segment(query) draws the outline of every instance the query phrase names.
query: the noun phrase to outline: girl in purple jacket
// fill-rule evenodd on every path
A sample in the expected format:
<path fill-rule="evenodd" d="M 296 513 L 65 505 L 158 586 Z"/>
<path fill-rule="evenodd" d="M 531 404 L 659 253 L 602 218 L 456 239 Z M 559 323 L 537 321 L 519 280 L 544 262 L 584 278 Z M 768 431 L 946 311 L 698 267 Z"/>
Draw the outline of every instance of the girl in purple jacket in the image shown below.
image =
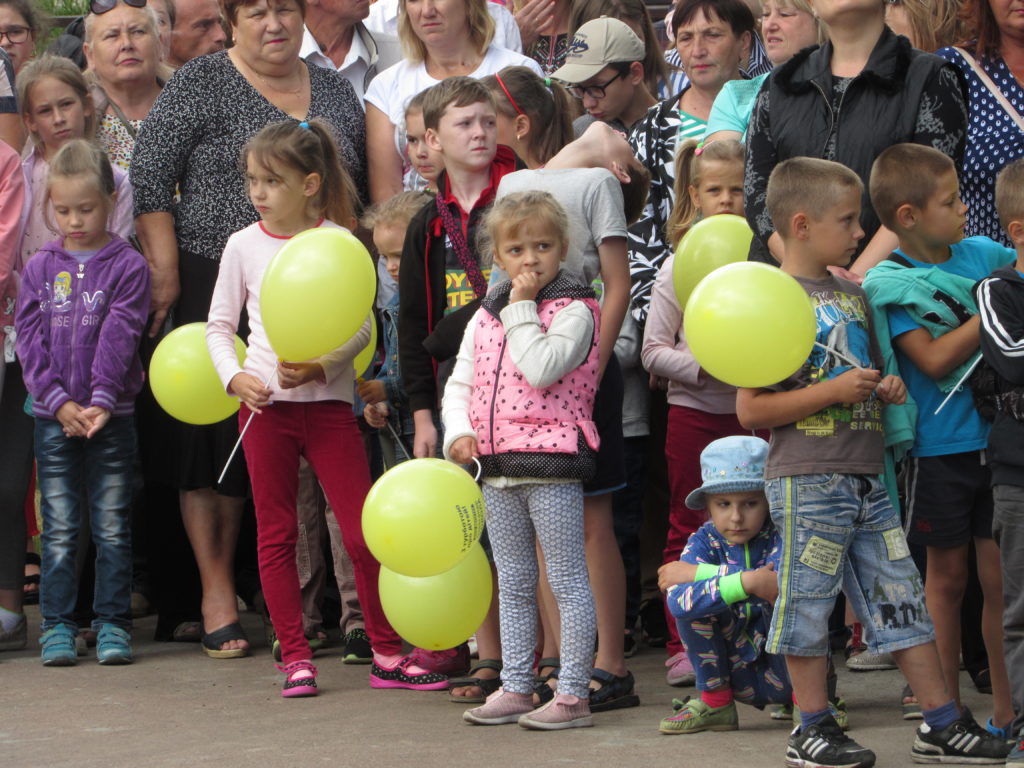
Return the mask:
<path fill-rule="evenodd" d="M 561 205 L 547 192 L 534 191 L 508 195 L 495 203 L 484 224 L 493 246 L 495 263 L 510 276 L 487 294 L 466 330 L 443 400 L 446 456 L 459 463 L 480 460 L 489 536 L 498 572 L 503 685 L 481 706 L 464 712 L 464 719 L 473 724 L 492 725 L 517 722 L 527 729 L 550 730 L 590 726 L 589 684 L 595 635 L 595 615 L 584 550 L 582 481 L 593 476 L 599 440 L 592 414 L 599 368 L 599 309 L 592 290 L 567 277 L 560 269 L 568 248 L 568 217 Z M 538 565 L 534 540 L 539 540 L 561 621 L 561 669 L 556 697 L 534 710 L 532 664 L 536 634 Z"/>
<path fill-rule="evenodd" d="M 43 513 L 41 590 L 42 660 L 45 666 L 70 666 L 76 663 L 74 610 L 78 589 L 75 566 L 78 532 L 83 511 L 88 510 L 97 555 L 93 629 L 97 634 L 97 660 L 104 665 L 131 663 L 131 550 L 129 522 L 135 437 L 132 417 L 134 400 L 144 379 L 137 348 L 149 311 L 149 272 L 144 258 L 120 237 L 107 232 L 107 221 L 116 197 L 114 174 L 103 150 L 84 140 L 69 141 L 52 159 L 47 186 L 56 226 L 63 237 L 40 248 L 25 267 L 16 311 L 17 351 L 35 419 L 35 450 Z"/>

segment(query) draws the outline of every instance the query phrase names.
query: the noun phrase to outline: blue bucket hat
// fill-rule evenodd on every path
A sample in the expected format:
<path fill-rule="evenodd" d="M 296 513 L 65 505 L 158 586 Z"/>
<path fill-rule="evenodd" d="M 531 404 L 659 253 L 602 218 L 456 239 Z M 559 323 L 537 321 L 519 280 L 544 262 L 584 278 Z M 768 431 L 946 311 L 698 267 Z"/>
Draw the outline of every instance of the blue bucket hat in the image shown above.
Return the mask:
<path fill-rule="evenodd" d="M 763 491 L 765 462 L 769 447 L 768 443 L 760 438 L 752 436 L 731 436 L 711 442 L 702 452 L 700 458 L 703 485 L 690 493 L 685 500 L 686 507 L 693 509 L 702 509 L 706 507 L 705 495 L 758 491 Z"/>

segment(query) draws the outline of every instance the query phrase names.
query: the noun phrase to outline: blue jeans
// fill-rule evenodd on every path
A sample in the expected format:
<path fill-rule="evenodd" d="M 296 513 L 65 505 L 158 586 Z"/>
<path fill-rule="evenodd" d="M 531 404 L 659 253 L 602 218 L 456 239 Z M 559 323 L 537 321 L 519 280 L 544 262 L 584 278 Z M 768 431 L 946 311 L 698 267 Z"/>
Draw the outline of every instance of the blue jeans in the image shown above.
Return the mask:
<path fill-rule="evenodd" d="M 131 628 L 130 600 L 132 579 L 132 559 L 130 525 L 135 437 L 132 416 L 115 416 L 91 439 L 66 437 L 59 422 L 38 417 L 35 422 L 35 449 L 43 520 L 40 606 L 43 632 L 63 623 L 75 628 L 74 612 L 78 588 L 75 566 L 77 540 L 84 507 L 90 516 L 91 534 L 97 551 L 93 630 L 109 623 L 127 630 Z"/>

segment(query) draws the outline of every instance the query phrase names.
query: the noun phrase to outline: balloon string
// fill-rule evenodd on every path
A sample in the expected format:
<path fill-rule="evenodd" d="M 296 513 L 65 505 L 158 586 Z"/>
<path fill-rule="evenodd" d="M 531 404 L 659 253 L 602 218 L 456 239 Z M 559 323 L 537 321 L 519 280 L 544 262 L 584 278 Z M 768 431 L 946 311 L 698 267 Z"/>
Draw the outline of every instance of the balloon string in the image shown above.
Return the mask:
<path fill-rule="evenodd" d="M 237 440 L 223 468 L 217 481 L 218 486 L 221 484 L 231 463 L 239 448 L 245 435 L 251 424 L 254 416 L 256 415 L 256 411 L 251 410 L 250 415 Z M 276 368 L 264 383 L 264 387 L 269 386 L 270 382 L 273 378 L 276 372 Z"/>
<path fill-rule="evenodd" d="M 843 361 L 854 367 L 859 369 L 864 368 L 859 363 L 851 359 L 833 348 L 819 342 L 815 341 L 814 345 L 819 347 Z"/>
<path fill-rule="evenodd" d="M 479 481 L 482 473 L 482 467 L 481 463 L 477 457 L 473 455 L 472 460 L 476 465 L 476 474 L 474 477 L 474 481 L 477 482 Z"/>

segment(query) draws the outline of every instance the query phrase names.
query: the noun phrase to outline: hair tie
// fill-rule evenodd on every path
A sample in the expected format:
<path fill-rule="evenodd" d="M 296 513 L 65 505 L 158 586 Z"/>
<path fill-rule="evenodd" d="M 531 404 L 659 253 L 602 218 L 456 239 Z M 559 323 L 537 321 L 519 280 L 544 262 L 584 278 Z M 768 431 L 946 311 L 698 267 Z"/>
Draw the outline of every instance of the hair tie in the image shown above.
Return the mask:
<path fill-rule="evenodd" d="M 694 151 L 694 156 L 699 156 L 702 154 L 705 145 L 703 139 L 697 145 Z"/>
<path fill-rule="evenodd" d="M 552 81 L 550 77 L 545 77 L 543 80 L 545 86 L 550 89 L 552 86 Z"/>
<path fill-rule="evenodd" d="M 517 115 L 522 115 L 524 114 L 505 85 L 499 73 L 495 73 L 495 79 L 513 107 Z"/>
<path fill-rule="evenodd" d="M 311 130 L 309 123 L 305 121 L 302 121 L 298 123 L 299 127 L 306 130 Z"/>

